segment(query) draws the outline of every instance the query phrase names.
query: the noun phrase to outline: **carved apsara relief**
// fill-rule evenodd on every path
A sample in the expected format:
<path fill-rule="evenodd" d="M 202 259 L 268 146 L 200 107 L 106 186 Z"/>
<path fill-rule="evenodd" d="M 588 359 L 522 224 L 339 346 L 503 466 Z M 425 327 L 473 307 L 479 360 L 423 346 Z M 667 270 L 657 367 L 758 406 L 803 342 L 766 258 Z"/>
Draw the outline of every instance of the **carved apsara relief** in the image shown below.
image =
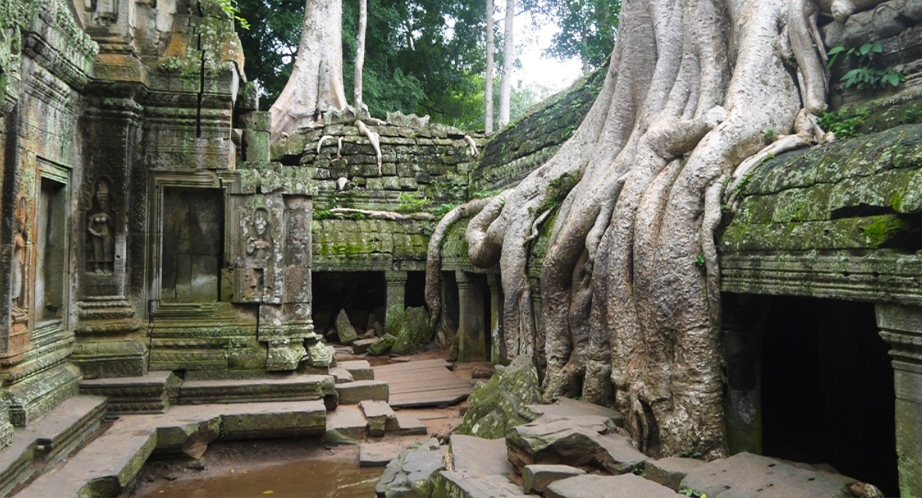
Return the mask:
<path fill-rule="evenodd" d="M 29 215 L 28 200 L 25 196 L 20 196 L 17 201 L 14 216 L 13 252 L 11 274 L 11 317 L 14 323 L 26 320 L 28 313 L 26 298 L 26 282 L 28 270 L 27 244 L 30 237 L 28 226 Z"/>
<path fill-rule="evenodd" d="M 273 242 L 271 232 L 271 224 L 268 209 L 259 206 L 253 211 L 250 234 L 245 240 L 245 250 L 247 262 L 247 299 L 260 299 L 266 291 L 266 275 L 273 249 Z"/>
<path fill-rule="evenodd" d="M 114 271 L 115 230 L 114 215 L 110 203 L 111 183 L 105 178 L 100 178 L 97 182 L 93 198 L 94 202 L 93 209 L 87 218 L 87 230 L 91 248 L 87 255 L 87 270 L 99 274 L 110 274 Z"/>

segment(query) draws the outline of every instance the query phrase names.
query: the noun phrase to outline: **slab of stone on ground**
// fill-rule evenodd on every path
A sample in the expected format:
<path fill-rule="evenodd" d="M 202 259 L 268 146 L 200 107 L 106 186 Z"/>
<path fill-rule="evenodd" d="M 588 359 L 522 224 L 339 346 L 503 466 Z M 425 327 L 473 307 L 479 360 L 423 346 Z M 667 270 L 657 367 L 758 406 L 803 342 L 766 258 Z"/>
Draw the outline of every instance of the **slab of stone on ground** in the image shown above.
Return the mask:
<path fill-rule="evenodd" d="M 428 432 L 427 426 L 414 416 L 407 413 L 403 413 L 398 411 L 396 415 L 397 428 L 396 429 L 397 434 L 402 435 L 426 435 Z"/>
<path fill-rule="evenodd" d="M 367 380 L 363 381 L 356 381 L 349 383 L 337 385 L 336 389 L 339 394 L 339 402 L 341 405 L 346 404 L 357 404 L 364 400 L 376 400 L 388 402 L 389 398 L 389 384 L 382 380 Z"/>
<path fill-rule="evenodd" d="M 352 382 L 355 380 L 351 372 L 344 368 L 340 367 L 334 367 L 329 369 L 330 374 L 334 377 L 336 384 L 342 384 Z"/>
<path fill-rule="evenodd" d="M 453 434 L 450 438 L 449 446 L 454 470 L 467 476 L 474 477 L 493 475 L 510 475 L 514 473 L 514 468 L 508 459 L 505 439 L 487 439 L 457 434 Z"/>
<path fill-rule="evenodd" d="M 704 492 L 713 498 L 737 498 L 755 496 L 762 498 L 779 498 L 783 497 L 814 498 L 837 496 L 850 496 L 846 486 L 856 480 L 842 475 L 800 468 L 766 457 L 743 452 L 726 459 L 715 460 L 690 471 L 682 481 L 682 487 Z"/>
<path fill-rule="evenodd" d="M 369 347 L 378 341 L 378 338 L 372 339 L 361 339 L 355 340 L 352 344 L 352 352 L 357 355 L 363 354 L 367 352 Z"/>
<path fill-rule="evenodd" d="M 606 476 L 585 474 L 556 481 L 550 484 L 545 491 L 545 498 L 674 498 L 678 496 L 675 491 L 639 476 L 629 474 L 614 476 Z"/>
<path fill-rule="evenodd" d="M 368 424 L 368 435 L 375 437 L 379 437 L 383 436 L 390 426 L 392 431 L 397 429 L 397 424 L 396 415 L 389 405 L 385 401 L 364 400 L 359 403 L 359 406 L 363 412 Z"/>
<path fill-rule="evenodd" d="M 601 416 L 611 419 L 617 426 L 623 426 L 621 413 L 616 410 L 584 401 L 562 397 L 557 399 L 554 403 L 546 404 L 531 404 L 526 406 L 526 411 L 533 415 L 532 420 L 544 415 L 555 416 Z"/>
<path fill-rule="evenodd" d="M 663 459 L 647 461 L 644 465 L 644 475 L 647 479 L 651 480 L 676 491 L 680 490 L 682 481 L 690 472 L 707 463 L 699 459 L 676 457 L 668 457 Z"/>
<path fill-rule="evenodd" d="M 398 442 L 375 441 L 373 442 L 363 442 L 360 446 L 360 454 L 359 459 L 360 467 L 384 467 L 392 460 L 398 457 L 400 453 L 404 450 L 406 445 Z"/>
<path fill-rule="evenodd" d="M 522 474 L 522 486 L 525 492 L 535 492 L 543 494 L 550 484 L 559 480 L 587 473 L 584 470 L 566 465 L 559 464 L 549 465 L 534 464 L 524 466 Z"/>

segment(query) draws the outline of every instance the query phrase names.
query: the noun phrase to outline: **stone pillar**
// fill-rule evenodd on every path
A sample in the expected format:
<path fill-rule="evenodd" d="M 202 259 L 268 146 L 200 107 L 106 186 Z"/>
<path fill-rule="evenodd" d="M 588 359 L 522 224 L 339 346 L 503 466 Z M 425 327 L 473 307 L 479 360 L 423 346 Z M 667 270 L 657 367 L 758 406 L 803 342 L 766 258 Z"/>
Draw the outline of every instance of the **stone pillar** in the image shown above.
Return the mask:
<path fill-rule="evenodd" d="M 876 315 L 881 337 L 891 346 L 890 354 L 894 371 L 896 440 L 898 463 L 900 494 L 904 497 L 922 497 L 922 307 L 917 307 L 881 304 L 876 306 Z"/>
<path fill-rule="evenodd" d="M 456 277 L 459 293 L 460 309 L 459 318 L 458 341 L 459 345 L 458 362 L 483 361 L 487 360 L 486 353 L 485 320 L 483 311 L 484 307 L 484 295 L 482 283 L 476 278 L 462 271 L 456 271 Z"/>
<path fill-rule="evenodd" d="M 394 333 L 394 320 L 405 311 L 405 292 L 407 277 L 407 271 L 385 271 L 386 291 L 386 306 L 385 329 L 386 333 Z"/>
<path fill-rule="evenodd" d="M 491 349 L 490 360 L 494 365 L 499 364 L 507 364 L 508 361 L 503 334 L 502 326 L 503 310 L 503 297 L 500 274 L 488 274 L 487 278 L 490 294 L 490 319 Z"/>
<path fill-rule="evenodd" d="M 724 400 L 729 453 L 733 454 L 744 452 L 762 454 L 761 355 L 762 333 L 760 324 L 764 313 L 760 313 L 745 296 L 725 295 L 724 300 L 722 323 L 722 337 L 727 373 L 728 390 Z"/>

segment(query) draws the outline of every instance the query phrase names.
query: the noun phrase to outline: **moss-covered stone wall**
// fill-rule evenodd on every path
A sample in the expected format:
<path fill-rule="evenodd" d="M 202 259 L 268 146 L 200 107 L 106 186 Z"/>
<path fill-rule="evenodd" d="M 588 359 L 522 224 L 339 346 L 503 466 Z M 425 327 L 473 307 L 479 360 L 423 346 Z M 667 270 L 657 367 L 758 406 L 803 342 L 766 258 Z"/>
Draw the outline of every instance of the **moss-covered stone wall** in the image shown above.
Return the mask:
<path fill-rule="evenodd" d="M 489 191 L 513 186 L 535 169 L 552 157 L 560 147 L 573 133 L 585 117 L 600 91 L 608 69 L 607 63 L 575 83 L 568 89 L 533 107 L 530 111 L 495 134 L 483 150 L 483 157 L 470 176 L 472 192 Z"/>

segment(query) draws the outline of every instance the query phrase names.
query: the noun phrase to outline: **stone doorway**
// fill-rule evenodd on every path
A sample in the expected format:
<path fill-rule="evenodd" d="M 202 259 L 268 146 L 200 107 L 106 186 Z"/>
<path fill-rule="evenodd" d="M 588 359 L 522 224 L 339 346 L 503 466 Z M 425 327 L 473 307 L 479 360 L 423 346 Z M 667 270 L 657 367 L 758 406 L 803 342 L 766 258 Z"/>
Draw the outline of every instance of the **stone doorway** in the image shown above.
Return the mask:
<path fill-rule="evenodd" d="M 831 464 L 838 472 L 875 484 L 888 496 L 898 495 L 894 411 L 894 393 L 893 372 L 888 354 L 889 346 L 879 338 L 873 304 L 780 296 L 760 299 L 768 306 L 764 319 L 761 358 L 762 446 L 765 455 L 803 462 Z"/>

